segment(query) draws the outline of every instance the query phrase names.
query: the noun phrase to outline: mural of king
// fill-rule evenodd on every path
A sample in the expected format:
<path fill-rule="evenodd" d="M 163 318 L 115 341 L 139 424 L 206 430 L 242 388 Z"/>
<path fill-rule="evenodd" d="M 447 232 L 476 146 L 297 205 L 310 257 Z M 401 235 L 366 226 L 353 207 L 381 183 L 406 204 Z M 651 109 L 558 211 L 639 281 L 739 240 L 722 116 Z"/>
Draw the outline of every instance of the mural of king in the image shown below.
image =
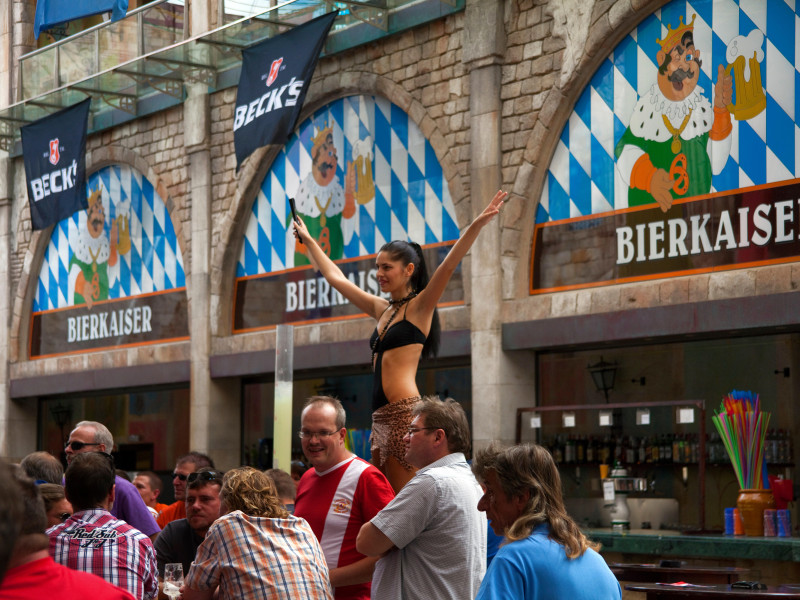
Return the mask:
<path fill-rule="evenodd" d="M 337 175 L 338 151 L 334 142 L 332 127 L 325 123 L 321 129 L 316 130 L 312 143 L 311 155 L 312 161 L 311 170 L 299 185 L 295 198 L 297 211 L 302 217 L 309 231 L 329 257 L 335 260 L 343 257 L 344 245 L 350 242 L 354 229 L 354 219 L 357 213 L 356 199 L 358 192 L 358 170 L 353 163 L 348 164 L 344 190 Z M 310 265 L 303 244 L 297 243 L 295 247 L 294 266 Z M 372 185 L 372 175 L 370 167 L 368 175 L 369 184 Z M 372 193 L 366 201 L 371 200 L 374 193 L 374 186 Z M 359 204 L 364 204 L 365 200 L 359 199 Z"/>
<path fill-rule="evenodd" d="M 130 238 L 126 219 L 121 216 L 112 221 L 110 236 L 105 234 L 106 218 L 106 210 L 103 203 L 103 196 L 100 187 L 90 193 L 87 210 L 79 215 L 79 227 L 77 235 L 71 235 L 69 242 L 73 252 L 69 265 L 69 298 L 73 304 L 85 304 L 89 310 L 96 301 L 109 299 L 109 288 L 118 277 L 118 264 L 119 254 L 126 254 L 130 249 Z M 120 202 L 117 206 L 118 213 L 122 207 Z"/>
<path fill-rule="evenodd" d="M 636 103 L 629 125 L 617 144 L 615 150 L 617 170 L 628 187 L 628 206 L 637 206 L 655 203 L 666 213 L 675 199 L 709 193 L 712 176 L 722 171 L 730 155 L 732 123 L 728 107 L 732 98 L 732 78 L 722 65 L 718 65 L 713 106 L 698 85 L 701 65 L 700 52 L 694 45 L 694 14 L 690 23 L 686 24 L 681 16 L 679 26 L 673 30 L 669 25 L 667 35 L 657 42 L 660 47 L 655 58 L 659 67 L 656 83 Z"/>

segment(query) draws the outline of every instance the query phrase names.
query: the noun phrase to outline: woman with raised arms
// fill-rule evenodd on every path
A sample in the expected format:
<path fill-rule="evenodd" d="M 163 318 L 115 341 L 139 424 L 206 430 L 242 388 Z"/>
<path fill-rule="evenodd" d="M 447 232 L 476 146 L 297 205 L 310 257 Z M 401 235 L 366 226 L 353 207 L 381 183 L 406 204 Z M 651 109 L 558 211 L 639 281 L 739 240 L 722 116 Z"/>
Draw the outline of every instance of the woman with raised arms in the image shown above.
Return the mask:
<path fill-rule="evenodd" d="M 502 190 L 497 192 L 487 207 L 467 228 L 429 279 L 421 248 L 417 243 L 396 240 L 382 246 L 376 257 L 377 280 L 381 291 L 390 295 L 389 300 L 366 292 L 350 281 L 333 261 L 324 252 L 299 218 L 295 221 L 294 234 L 306 247 L 310 260 L 332 286 L 357 307 L 376 320 L 377 324 L 370 341 L 374 376 L 373 387 L 373 416 L 371 446 L 374 464 L 383 471 L 397 493 L 413 476 L 416 470 L 404 460 L 405 448 L 404 439 L 411 421 L 411 408 L 421 397 L 415 381 L 420 357 L 435 356 L 438 349 L 440 330 L 436 306 L 456 268 L 476 239 L 482 228 L 498 213 L 508 194 Z"/>

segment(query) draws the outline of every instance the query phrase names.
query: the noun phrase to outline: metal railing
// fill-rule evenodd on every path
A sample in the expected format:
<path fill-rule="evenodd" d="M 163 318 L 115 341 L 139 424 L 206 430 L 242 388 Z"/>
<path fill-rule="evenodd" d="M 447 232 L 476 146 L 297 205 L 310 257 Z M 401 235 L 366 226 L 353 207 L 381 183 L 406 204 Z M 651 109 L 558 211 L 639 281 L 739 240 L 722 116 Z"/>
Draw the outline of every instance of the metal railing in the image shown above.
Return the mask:
<path fill-rule="evenodd" d="M 0 109 L 0 148 L 17 157 L 21 152 L 21 127 L 91 96 L 93 100 L 88 129 L 90 134 L 181 103 L 185 97 L 185 83 L 205 83 L 211 92 L 237 86 L 242 50 L 333 10 L 339 13 L 322 54 L 332 54 L 376 41 L 381 38 L 464 10 L 466 0 L 285 0 L 207 0 L 218 9 L 216 23 L 210 31 L 194 34 L 189 29 L 190 15 L 181 0 L 158 0 L 130 12 L 121 20 L 97 25 L 30 53 L 20 58 L 20 85 L 16 92 L 17 102 Z"/>
<path fill-rule="evenodd" d="M 118 21 L 99 24 L 79 33 L 20 57 L 20 86 L 17 92 L 17 101 L 35 97 L 62 86 L 83 79 L 90 74 L 101 72 L 145 54 L 179 43 L 185 39 L 185 17 L 183 5 L 172 0 L 161 0 L 132 11 L 124 18 Z"/>
<path fill-rule="evenodd" d="M 130 12 L 120 21 L 102 23 L 20 57 L 20 85 L 17 91 L 16 102 L 34 98 L 141 57 L 178 44 L 188 39 L 189 16 L 182 0 L 158 0 Z M 218 26 L 224 26 L 251 16 L 255 21 L 291 23 L 298 20 L 304 21 L 303 15 L 312 12 L 322 4 L 341 9 L 335 29 L 359 22 L 367 22 L 386 31 L 385 10 L 409 4 L 414 0 L 375 0 L 364 2 L 313 0 L 291 0 L 279 3 L 275 0 L 217 0 Z M 365 9 L 371 13 L 365 16 Z"/>

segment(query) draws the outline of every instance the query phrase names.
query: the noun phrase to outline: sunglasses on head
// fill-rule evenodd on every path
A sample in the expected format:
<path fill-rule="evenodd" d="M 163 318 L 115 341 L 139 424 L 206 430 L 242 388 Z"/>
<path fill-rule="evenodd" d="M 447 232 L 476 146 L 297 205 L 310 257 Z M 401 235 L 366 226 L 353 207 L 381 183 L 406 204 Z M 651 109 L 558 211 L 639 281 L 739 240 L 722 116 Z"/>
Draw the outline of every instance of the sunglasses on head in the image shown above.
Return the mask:
<path fill-rule="evenodd" d="M 187 478 L 190 484 L 194 482 L 199 479 L 202 481 L 222 481 L 223 473 L 215 471 L 204 471 L 202 472 L 194 472 L 189 474 Z"/>
<path fill-rule="evenodd" d="M 98 446 L 103 444 L 97 443 L 87 443 L 79 441 L 72 441 L 65 444 L 65 449 L 70 448 L 74 451 L 79 451 L 88 446 Z"/>

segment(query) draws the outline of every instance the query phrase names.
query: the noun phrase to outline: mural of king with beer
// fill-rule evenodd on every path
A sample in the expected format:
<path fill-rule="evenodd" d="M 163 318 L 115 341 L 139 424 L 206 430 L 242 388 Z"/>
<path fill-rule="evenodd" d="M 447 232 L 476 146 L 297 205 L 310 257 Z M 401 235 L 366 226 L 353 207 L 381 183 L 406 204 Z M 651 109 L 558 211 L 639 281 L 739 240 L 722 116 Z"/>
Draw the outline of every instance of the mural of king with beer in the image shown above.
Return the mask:
<path fill-rule="evenodd" d="M 371 143 L 369 139 L 360 141 L 354 145 L 354 161 L 347 164 L 344 190 L 336 174 L 338 162 L 338 151 L 334 142 L 332 127 L 326 123 L 321 128 L 317 128 L 312 139 L 312 161 L 311 170 L 299 185 L 295 198 L 297 211 L 301 215 L 310 232 L 328 256 L 335 260 L 343 257 L 344 245 L 349 243 L 354 230 L 353 221 L 357 212 L 356 200 L 362 205 L 374 199 L 374 184 L 371 165 Z M 298 242 L 295 247 L 294 266 L 310 265 L 304 246 Z"/>
<path fill-rule="evenodd" d="M 112 221 L 109 235 L 105 234 L 106 218 L 106 210 L 104 206 L 102 190 L 98 187 L 90 193 L 86 213 L 79 216 L 79 230 L 70 232 L 69 244 L 73 252 L 69 265 L 69 298 L 75 304 L 85 303 L 89 310 L 96 301 L 109 299 L 109 287 L 118 277 L 118 265 L 119 255 L 128 253 L 131 246 L 127 212 L 129 203 L 123 208 L 120 203 L 116 206 L 118 217 Z"/>
<path fill-rule="evenodd" d="M 677 28 L 668 27 L 667 34 L 657 42 L 660 47 L 656 57 L 658 68 L 657 82 L 637 101 L 628 127 L 616 146 L 617 168 L 623 180 L 629 187 L 629 207 L 657 202 L 664 213 L 670 208 L 674 199 L 704 194 L 710 192 L 712 174 L 721 173 L 730 154 L 732 123 L 728 107 L 732 97 L 732 78 L 722 65 L 718 65 L 713 104 L 703 95 L 703 89 L 698 86 L 701 64 L 701 52 L 694 44 L 694 22 L 697 15 L 693 15 L 691 22 L 685 24 L 682 17 Z"/>

